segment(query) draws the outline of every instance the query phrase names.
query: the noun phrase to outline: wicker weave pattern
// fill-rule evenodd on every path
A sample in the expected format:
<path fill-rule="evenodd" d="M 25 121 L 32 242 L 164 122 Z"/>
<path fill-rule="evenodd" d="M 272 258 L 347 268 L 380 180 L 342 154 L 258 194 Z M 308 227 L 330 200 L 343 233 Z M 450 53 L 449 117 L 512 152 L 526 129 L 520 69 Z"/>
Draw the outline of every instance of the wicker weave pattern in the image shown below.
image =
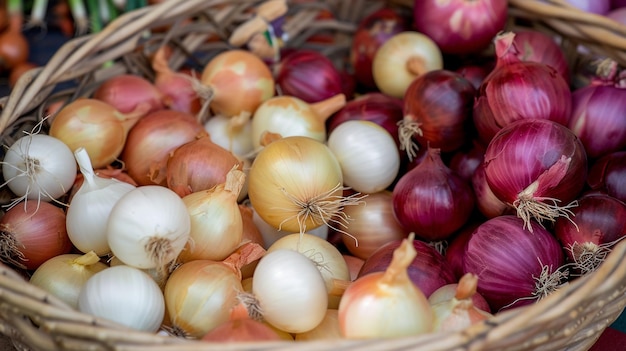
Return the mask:
<path fill-rule="evenodd" d="M 149 350 L 153 351 L 198 350 L 415 350 L 431 351 L 476 350 L 492 351 L 515 350 L 588 350 L 604 329 L 618 317 L 626 305 L 626 250 L 626 242 L 622 242 L 614 250 L 599 270 L 570 284 L 536 304 L 499 314 L 490 320 L 459 333 L 435 334 L 389 340 L 348 340 L 298 343 L 280 342 L 249 344 L 213 344 L 131 331 L 124 327 L 74 311 L 59 300 L 26 282 L 20 274 L 0 264 L 0 332 L 10 336 L 27 350 Z M 75 97 L 88 95 L 98 83 L 110 76 L 124 72 L 132 72 L 149 76 L 144 53 L 135 49 L 142 44 L 146 48 L 164 41 L 174 43 L 177 48 L 171 62 L 174 68 L 183 64 L 189 53 L 202 52 L 204 61 L 217 52 L 228 48 L 227 39 L 232 32 L 252 16 L 251 10 L 262 2 L 249 0 L 168 0 L 159 5 L 125 14 L 97 35 L 75 39 L 59 50 L 44 68 L 33 70 L 20 80 L 10 96 L 1 100 L 0 133 L 6 145 L 40 119 L 47 101 L 54 98 L 53 90 L 60 84 L 71 81 L 79 81 L 78 87 L 58 93 Z M 288 38 L 287 45 L 298 47 L 308 45 L 338 59 L 345 57 L 356 22 L 370 11 L 383 5 L 383 1 L 363 0 L 321 0 L 305 4 L 290 4 L 290 18 L 286 26 Z M 510 0 L 510 16 L 525 19 L 563 35 L 565 39 L 593 45 L 592 50 L 626 60 L 626 30 L 611 23 L 598 24 L 596 16 L 584 15 L 558 4 L 527 0 Z M 305 43 L 307 37 L 319 32 L 332 33 L 337 41 L 331 46 Z M 193 17 L 192 22 L 146 39 L 143 34 L 148 30 L 174 24 Z M 328 9 L 337 15 L 337 20 L 317 20 L 316 16 L 321 9 Z M 110 60 L 117 60 L 114 65 L 104 68 L 102 64 Z M 210 36 L 217 36 L 221 40 L 208 42 Z M 394 4 L 407 4 L 406 0 L 393 1 Z M 603 31 L 612 31 L 613 36 L 606 35 Z"/>

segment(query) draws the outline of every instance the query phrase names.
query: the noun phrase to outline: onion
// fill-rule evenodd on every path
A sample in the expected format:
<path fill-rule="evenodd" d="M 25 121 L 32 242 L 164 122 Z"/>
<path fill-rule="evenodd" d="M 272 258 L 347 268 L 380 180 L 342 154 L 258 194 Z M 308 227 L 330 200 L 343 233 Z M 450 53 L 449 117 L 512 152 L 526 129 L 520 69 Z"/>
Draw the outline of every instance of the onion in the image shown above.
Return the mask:
<path fill-rule="evenodd" d="M 434 247 L 420 240 L 413 240 L 412 243 L 418 254 L 407 268 L 407 272 L 411 281 L 417 287 L 423 292 L 426 297 L 430 296 L 434 291 L 444 285 L 454 283 L 457 281 L 453 271 L 444 258 Z M 386 270 L 392 261 L 393 251 L 400 246 L 402 240 L 394 240 L 383 245 L 370 255 L 365 261 L 359 273 L 359 278 L 374 272 L 378 272 Z"/>
<path fill-rule="evenodd" d="M 587 184 L 594 190 L 604 192 L 626 203 L 626 151 L 620 151 L 611 153 L 604 156 L 594 162 L 591 167 L 587 179 Z"/>
<path fill-rule="evenodd" d="M 231 152 L 212 142 L 210 136 L 204 136 L 188 142 L 178 147 L 170 153 L 167 163 L 166 169 L 167 175 L 167 187 L 171 189 L 180 196 L 183 197 L 194 192 L 210 189 L 217 185 L 225 182 L 228 173 L 233 167 L 242 168 L 242 163 Z"/>
<path fill-rule="evenodd" d="M 83 255 L 67 253 L 55 256 L 47 260 L 38 267 L 33 273 L 29 280 L 29 283 L 47 292 L 63 301 L 73 308 L 78 309 L 78 297 L 80 292 L 88 279 L 97 273 L 109 267 L 100 261 L 100 257 L 93 252 L 89 252 Z"/>
<path fill-rule="evenodd" d="M 72 248 L 71 242 L 68 237 L 65 224 L 66 218 L 65 212 L 60 208 L 47 202 L 25 201 L 9 209 L 0 220 L 0 241 L 2 250 L 0 254 L 0 261 L 9 264 L 14 267 L 32 270 L 36 269 L 47 260 L 58 255 L 69 253 Z"/>
<path fill-rule="evenodd" d="M 148 111 L 148 105 L 140 104 L 136 109 L 126 113 L 121 113 L 111 104 L 94 99 L 83 99 L 75 100 L 64 107 L 58 112 L 51 125 L 49 135 L 57 138 L 65 143 L 73 152 L 81 147 L 85 149 L 89 155 L 94 168 L 102 168 L 112 163 L 121 153 L 126 142 L 129 131 Z"/>
<path fill-rule="evenodd" d="M 340 164 L 344 180 L 344 185 L 358 192 L 371 194 L 383 190 L 389 187 L 399 174 L 401 160 L 396 144 L 392 136 L 384 128 L 373 122 L 362 120 L 352 120 L 343 123 L 335 128 L 328 137 L 327 144 Z"/>
<path fill-rule="evenodd" d="M 364 260 L 355 256 L 349 255 L 344 254 L 343 256 L 348 266 L 349 271 L 350 275 L 350 280 L 353 281 L 358 277 L 358 274 L 360 270 L 364 263 Z"/>
<path fill-rule="evenodd" d="M 163 96 L 153 83 L 142 77 L 130 74 L 120 74 L 107 79 L 103 83 L 98 86 L 93 95 L 94 99 L 99 100 L 108 104 L 121 113 L 126 114 L 137 110 L 140 105 L 148 105 L 147 112 L 152 112 L 164 108 L 163 101 Z"/>
<path fill-rule="evenodd" d="M 550 294 L 558 288 L 565 277 L 564 273 L 559 270 L 565 261 L 562 249 L 557 239 L 548 231 L 539 225 L 532 233 L 524 228 L 528 225 L 523 219 L 508 215 L 504 215 L 484 221 L 473 233 L 467 243 L 466 254 L 464 260 L 464 271 L 478 275 L 478 285 L 477 290 L 489 303 L 493 311 L 498 311 L 529 304 L 541 299 Z"/>
<path fill-rule="evenodd" d="M 282 137 L 297 136 L 303 136 L 312 138 L 321 142 L 325 142 L 327 138 L 327 133 L 325 127 L 325 121 L 335 112 L 342 108 L 346 102 L 344 94 L 340 94 L 316 103 L 310 104 L 296 97 L 290 96 L 279 96 L 269 99 L 261 104 L 256 111 L 252 120 L 252 130 L 251 135 L 253 144 L 256 150 L 263 145 L 263 135 L 269 132 L 277 134 Z"/>
<path fill-rule="evenodd" d="M 284 56 L 275 67 L 276 87 L 282 95 L 287 95 L 296 97 L 308 103 L 313 103 L 325 100 L 339 94 L 343 93 L 342 76 L 331 60 L 321 53 L 317 51 L 301 49 L 293 51 Z"/>
<path fill-rule="evenodd" d="M 324 318 L 328 303 L 327 289 L 323 277 L 313 261 L 299 252 L 289 249 L 278 249 L 266 254 L 258 264 L 253 277 L 252 289 L 263 317 L 266 321 L 279 329 L 292 333 L 300 333 L 309 331 L 316 327 Z"/>
<path fill-rule="evenodd" d="M 417 146 L 413 138 L 421 145 L 427 144 L 444 152 L 456 151 L 469 140 L 468 130 L 471 126 L 472 108 L 476 91 L 473 85 L 460 74 L 452 71 L 442 69 L 425 73 L 414 79 L 408 87 L 404 95 L 404 116 L 398 127 L 401 145 L 411 158 L 416 156 L 415 150 Z"/>
<path fill-rule="evenodd" d="M 384 93 L 397 98 L 402 98 L 407 88 L 415 78 L 427 72 L 443 68 L 443 57 L 441 51 L 433 41 L 426 35 L 418 32 L 410 31 L 407 31 L 396 34 L 379 47 L 374 57 L 372 65 L 372 72 L 377 87 Z"/>
<path fill-rule="evenodd" d="M 447 240 L 448 245 L 443 255 L 445 259 L 449 264 L 456 278 L 459 279 L 464 275 L 463 261 L 467 242 L 476 228 L 481 222 L 471 221 L 463 227 Z"/>
<path fill-rule="evenodd" d="M 127 265 L 142 269 L 155 268 L 160 271 L 167 271 L 167 265 L 173 262 L 183 249 L 189 237 L 190 229 L 190 218 L 187 208 L 182 200 L 177 194 L 165 187 L 155 185 L 139 186 L 128 192 L 121 197 L 112 208 L 106 225 L 107 239 L 113 255 L 117 257 Z"/>
<path fill-rule="evenodd" d="M 471 179 L 479 165 L 483 163 L 484 157 L 485 147 L 477 141 L 474 141 L 471 147 L 461 148 L 454 153 L 449 162 L 449 168 L 464 179 L 471 180 Z"/>
<path fill-rule="evenodd" d="M 611 0 L 565 0 L 565 2 L 574 7 L 585 12 L 601 15 L 605 15 L 610 9 L 611 5 Z"/>
<path fill-rule="evenodd" d="M 516 209 L 518 217 L 522 218 L 526 226 L 532 232 L 530 219 L 534 218 L 540 223 L 545 220 L 552 221 L 561 216 L 569 217 L 569 209 L 577 204 L 570 202 L 577 198 L 585 183 L 587 172 L 587 159 L 583 145 L 572 131 L 558 123 L 544 119 L 524 119 L 513 123 L 499 131 L 489 144 L 485 153 L 485 176 L 489 187 L 497 198 L 503 202 L 511 205 Z"/>
<path fill-rule="evenodd" d="M 518 50 L 518 58 L 523 61 L 528 61 L 542 63 L 552 67 L 558 71 L 563 77 L 566 82 L 570 83 L 570 75 L 569 66 L 563 50 L 552 37 L 543 32 L 536 30 L 527 29 L 515 32 L 514 44 Z"/>
<path fill-rule="evenodd" d="M 486 78 L 478 91 L 473 110 L 473 120 L 481 141 L 486 144 L 491 140 L 497 131 L 515 121 L 522 119 L 546 119 L 567 126 L 570 118 L 571 110 L 571 92 L 567 83 L 561 75 L 552 67 L 541 63 L 526 61 L 521 61 L 518 57 L 519 50 L 514 41 L 516 34 L 512 32 L 505 32 L 497 36 L 495 40 L 497 59 L 496 67 Z"/>
<path fill-rule="evenodd" d="M 370 194 L 363 199 L 364 206 L 351 206 L 347 207 L 342 211 L 351 219 L 343 229 L 351 236 L 342 236 L 343 243 L 348 251 L 353 255 L 362 259 L 366 259 L 375 251 L 384 244 L 407 237 L 409 233 L 397 221 L 393 213 L 392 192 L 387 190 L 382 191 Z"/>
<path fill-rule="evenodd" d="M 77 167 L 72 152 L 68 146 L 60 140 L 51 136 L 42 134 L 30 134 L 17 139 L 6 151 L 2 165 L 2 173 L 7 187 L 18 197 L 11 204 L 16 204 L 20 201 L 25 199 L 49 202 L 59 198 L 69 191 L 76 177 Z"/>
<path fill-rule="evenodd" d="M 445 285 L 436 290 L 430 295 L 428 299 L 431 305 L 434 305 L 454 298 L 457 293 L 457 288 L 459 287 L 460 281 L 457 283 L 453 283 Z M 473 293 L 471 297 L 471 301 L 475 307 L 481 310 L 486 312 L 491 313 L 490 307 L 487 301 L 476 291 L 476 287 L 473 287 Z M 461 274 L 460 280 L 461 280 L 468 275 L 476 277 L 472 273 Z"/>
<path fill-rule="evenodd" d="M 121 155 L 121 159 L 124 163 L 130 176 L 140 185 L 166 185 L 166 167 L 168 154 L 178 147 L 199 137 L 208 135 L 202 125 L 191 114 L 169 110 L 162 110 L 148 114 L 142 118 L 130 131 L 124 148 Z"/>
<path fill-rule="evenodd" d="M 467 222 L 474 209 L 474 194 L 468 182 L 452 172 L 441 160 L 440 151 L 434 148 L 428 148 L 426 157 L 421 163 L 401 177 L 393 189 L 393 206 L 394 214 L 400 224 L 407 230 L 415 233 L 417 237 L 430 241 L 444 240 Z"/>
<path fill-rule="evenodd" d="M 347 338 L 387 338 L 417 335 L 433 331 L 433 312 L 424 293 L 413 284 L 409 278 L 408 269 L 415 258 L 420 256 L 412 244 L 413 236 L 411 235 L 393 250 L 391 262 L 384 272 L 373 272 L 359 277 L 347 288 L 341 300 L 338 310 L 339 324 L 342 335 Z"/>
<path fill-rule="evenodd" d="M 303 233 L 329 223 L 342 223 L 346 217 L 338 216 L 344 206 L 358 204 L 358 196 L 343 197 L 343 177 L 340 165 L 330 149 L 321 142 L 304 136 L 293 136 L 276 140 L 265 147 L 256 157 L 249 172 L 248 192 L 251 205 L 265 222 L 280 230 Z"/>
<path fill-rule="evenodd" d="M 623 2 L 622 6 L 618 7 L 613 7 L 610 11 L 606 13 L 606 17 L 615 21 L 623 25 L 626 25 L 626 2 L 622 1 Z M 621 1 L 619 0 L 614 0 L 614 2 L 617 1 Z"/>
<path fill-rule="evenodd" d="M 479 89 L 483 81 L 488 75 L 491 72 L 492 68 L 485 65 L 468 64 L 456 69 L 455 72 L 459 73 L 466 79 L 471 82 L 475 89 Z"/>
<path fill-rule="evenodd" d="M 323 340 L 335 340 L 342 339 L 342 337 L 339 325 L 338 314 L 338 309 L 328 309 L 322 321 L 316 327 L 309 331 L 301 333 L 296 333 L 294 340 L 300 342 L 304 341 Z"/>
<path fill-rule="evenodd" d="M 626 108 L 626 88 L 608 85 L 593 84 L 575 90 L 572 94 L 572 113 L 569 128 L 581 139 L 589 158 L 595 159 L 612 152 L 625 150 L 626 146 L 626 119 L 623 112 Z"/>
<path fill-rule="evenodd" d="M 237 304 L 237 295 L 243 291 L 240 276 L 232 268 L 220 262 L 205 260 L 195 260 L 183 264 L 176 268 L 167 280 L 164 291 L 165 305 L 175 334 L 182 336 L 201 338 L 214 328 L 228 321 L 231 309 Z"/>
<path fill-rule="evenodd" d="M 573 264 L 575 269 L 582 275 L 596 270 L 604 260 L 614 245 L 626 235 L 626 203 L 605 194 L 587 194 L 578 199 L 579 206 L 572 210 L 573 216 L 571 220 L 560 218 L 555 222 L 554 233 L 565 248 L 567 256 Z"/>
<path fill-rule="evenodd" d="M 275 90 L 275 85 L 273 76 L 267 65 L 257 56 L 245 50 L 227 50 L 212 58 L 208 64 L 204 67 L 200 80 L 203 87 L 199 88 L 199 92 L 214 114 L 219 114 L 229 117 L 249 118 L 262 102 L 274 96 Z"/>
<path fill-rule="evenodd" d="M 0 68 L 7 70 L 11 70 L 19 64 L 27 61 L 30 53 L 28 40 L 22 31 L 22 27 L 23 23 L 17 15 L 13 13 L 9 23 L 9 27 L 0 33 Z"/>
<path fill-rule="evenodd" d="M 499 199 L 493 192 L 488 184 L 485 172 L 485 163 L 480 163 L 471 178 L 471 182 L 474 192 L 476 200 L 476 206 L 480 213 L 487 218 L 491 218 L 505 214 L 515 214 L 515 208 L 511 205 Z"/>
<path fill-rule="evenodd" d="M 232 119 L 221 115 L 215 115 L 205 122 L 204 127 L 214 143 L 229 151 L 239 158 L 244 158 L 254 151 L 254 147 L 252 135 L 252 124 L 250 120 L 240 125 L 232 124 Z"/>
<path fill-rule="evenodd" d="M 160 288 L 150 276 L 138 269 L 129 266 L 121 265 L 102 270 L 91 277 L 85 284 L 78 297 L 78 303 L 79 311 L 98 317 L 107 319 L 136 330 L 150 332 L 156 332 L 161 325 L 165 314 L 165 305 L 163 295 Z"/>
<path fill-rule="evenodd" d="M 409 24 L 409 20 L 395 9 L 387 7 L 383 7 L 369 15 L 360 21 L 357 29 L 352 38 L 350 54 L 349 59 L 354 71 L 354 75 L 357 82 L 369 89 L 377 88 L 372 73 L 372 68 L 374 57 L 379 47 L 390 38 L 396 34 L 410 29 Z"/>
<path fill-rule="evenodd" d="M 151 61 L 151 65 L 156 74 L 154 81 L 155 88 L 159 91 L 162 96 L 163 105 L 167 108 L 175 111 L 179 111 L 192 114 L 198 113 L 201 108 L 201 102 L 199 97 L 193 86 L 193 81 L 192 77 L 195 73 L 189 74 L 182 71 L 177 72 L 172 70 L 169 66 L 167 59 L 167 46 L 163 46 L 156 51 Z"/>
<path fill-rule="evenodd" d="M 414 1 L 413 12 L 414 25 L 416 29 L 432 38 L 442 52 L 450 54 L 466 54 L 477 53 L 488 47 L 494 37 L 504 28 L 507 17 L 507 0 L 453 0 L 449 1 L 429 0 Z"/>
<path fill-rule="evenodd" d="M 476 294 L 477 282 L 478 279 L 476 275 L 471 273 L 467 273 L 461 277 L 455 288 L 456 292 L 451 298 L 438 302 L 434 302 L 429 298 L 434 314 L 434 331 L 460 331 L 480 322 L 492 317 L 492 314 L 481 309 L 474 305 L 473 298 Z"/>

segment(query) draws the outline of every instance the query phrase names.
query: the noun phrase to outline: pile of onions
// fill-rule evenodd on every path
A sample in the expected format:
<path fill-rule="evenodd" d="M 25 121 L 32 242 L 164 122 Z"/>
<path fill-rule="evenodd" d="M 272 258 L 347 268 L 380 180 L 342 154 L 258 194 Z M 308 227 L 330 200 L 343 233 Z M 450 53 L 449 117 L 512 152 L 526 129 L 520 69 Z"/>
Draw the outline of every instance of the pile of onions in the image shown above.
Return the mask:
<path fill-rule="evenodd" d="M 369 15 L 359 22 L 359 26 L 353 35 L 349 59 L 354 71 L 354 77 L 358 83 L 370 89 L 377 87 L 372 74 L 372 66 L 374 57 L 379 47 L 390 38 L 396 34 L 410 29 L 408 19 L 393 9 L 384 7 L 378 10 Z"/>
<path fill-rule="evenodd" d="M 587 159 L 584 147 L 572 131 L 560 124 L 546 119 L 524 119 L 510 124 L 499 131 L 488 145 L 484 159 L 484 170 L 487 183 L 495 196 L 504 203 L 513 205 L 519 217 L 523 219 L 526 227 L 533 231 L 530 220 L 533 218 L 540 222 L 546 220 L 552 222 L 561 216 L 570 217 L 570 208 L 576 206 L 575 200 L 584 187 L 587 174 Z"/>
<path fill-rule="evenodd" d="M 500 129 L 520 119 L 546 119 L 567 126 L 570 119 L 571 109 L 571 92 L 565 79 L 552 67 L 541 63 L 521 60 L 518 55 L 519 50 L 514 40 L 516 34 L 512 32 L 506 32 L 498 35 L 495 40 L 495 46 L 497 58 L 496 66 L 490 74 L 486 77 L 478 91 L 473 110 L 473 120 L 479 136 L 483 143 L 487 144 Z"/>
<path fill-rule="evenodd" d="M 578 199 L 579 206 L 571 210 L 573 215 L 571 221 L 561 217 L 555 222 L 554 231 L 555 235 L 566 249 L 567 258 L 573 263 L 575 270 L 581 274 L 586 274 L 597 269 L 604 260 L 614 245 L 626 235 L 626 221 L 617 219 L 626 219 L 626 204 L 606 194 L 591 193 L 583 196 Z"/>
<path fill-rule="evenodd" d="M 331 60 L 320 52 L 311 50 L 296 50 L 289 53 L 279 61 L 275 68 L 276 89 L 280 91 L 281 95 L 287 95 L 296 97 L 308 103 L 313 103 L 325 100 L 339 94 L 343 93 L 343 80 L 342 76 Z"/>
<path fill-rule="evenodd" d="M 408 276 L 415 286 L 419 288 L 427 297 L 440 287 L 448 284 L 455 283 L 457 279 L 451 267 L 442 255 L 431 245 L 419 240 L 411 240 L 411 242 L 417 252 L 416 256 L 406 268 Z M 358 275 L 359 278 L 375 272 L 385 271 L 391 263 L 394 251 L 401 245 L 402 241 L 398 239 L 384 244 L 371 254 L 365 261 Z M 410 239 L 415 235 L 409 234 Z"/>
<path fill-rule="evenodd" d="M 476 91 L 471 82 L 458 73 L 441 69 L 425 73 L 416 78 L 408 87 L 403 98 L 404 104 L 403 110 L 404 116 L 398 128 L 401 146 L 408 154 L 410 159 L 416 156 L 414 138 L 420 146 L 427 144 L 444 152 L 454 151 L 466 144 L 469 139 L 469 130 L 471 130 L 472 110 Z"/>
<path fill-rule="evenodd" d="M 566 274 L 558 270 L 564 265 L 564 255 L 561 245 L 551 232 L 539 226 L 532 232 L 525 229 L 526 223 L 520 218 L 509 215 L 502 215 L 488 220 L 479 225 L 471 235 L 467 243 L 465 256 L 463 261 L 465 273 L 475 273 L 478 279 L 477 291 L 486 299 L 493 311 L 498 311 L 519 306 L 526 305 L 543 298 L 556 290 L 563 282 Z"/>
<path fill-rule="evenodd" d="M 620 151 L 608 154 L 595 161 L 590 168 L 586 183 L 594 190 L 606 193 L 626 203 L 626 151 Z"/>
<path fill-rule="evenodd" d="M 428 148 L 425 158 L 415 167 L 401 177 L 393 189 L 393 204 L 394 214 L 400 224 L 407 230 L 415 233 L 417 237 L 430 241 L 444 240 L 467 222 L 474 209 L 474 194 L 468 182 L 450 170 L 442 161 L 439 149 Z"/>
<path fill-rule="evenodd" d="M 413 18 L 416 29 L 432 38 L 444 53 L 453 54 L 466 54 L 477 53 L 484 49 L 491 44 L 493 37 L 504 28 L 507 18 L 507 0 L 454 0 L 450 1 L 426 0 L 415 0 L 413 4 Z"/>

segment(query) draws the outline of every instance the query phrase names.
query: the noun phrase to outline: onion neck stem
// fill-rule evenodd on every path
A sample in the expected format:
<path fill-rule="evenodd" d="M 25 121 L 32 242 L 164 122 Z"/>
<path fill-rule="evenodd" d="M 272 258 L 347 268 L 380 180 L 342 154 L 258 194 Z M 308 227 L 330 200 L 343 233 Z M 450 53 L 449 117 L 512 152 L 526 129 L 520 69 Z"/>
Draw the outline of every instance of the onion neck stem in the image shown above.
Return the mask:
<path fill-rule="evenodd" d="M 319 118 L 321 122 L 325 122 L 329 117 L 339 110 L 345 106 L 346 102 L 346 98 L 344 94 L 337 94 L 337 95 L 321 101 L 315 103 L 309 104 L 310 108 L 316 113 Z"/>
<path fill-rule="evenodd" d="M 100 261 L 100 258 L 94 251 L 90 251 L 85 254 L 73 260 L 72 262 L 74 265 L 85 266 L 90 266 Z"/>
<path fill-rule="evenodd" d="M 418 56 L 415 56 L 408 59 L 406 65 L 406 69 L 412 74 L 416 76 L 419 76 L 426 72 L 425 62 L 423 58 Z"/>

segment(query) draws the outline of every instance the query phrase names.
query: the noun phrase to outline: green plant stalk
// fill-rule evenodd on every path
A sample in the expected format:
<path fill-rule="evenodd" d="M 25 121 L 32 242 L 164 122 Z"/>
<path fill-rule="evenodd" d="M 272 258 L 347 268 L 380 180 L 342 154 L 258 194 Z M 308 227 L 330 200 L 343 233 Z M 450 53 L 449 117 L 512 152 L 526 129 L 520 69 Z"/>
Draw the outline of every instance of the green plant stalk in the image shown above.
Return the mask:
<path fill-rule="evenodd" d="M 70 10 L 76 26 L 77 35 L 86 34 L 89 29 L 89 20 L 87 16 L 87 11 L 84 2 L 81 0 L 68 0 L 68 5 L 70 6 Z"/>
<path fill-rule="evenodd" d="M 101 18 L 101 14 L 99 5 L 97 0 L 86 0 L 87 7 L 89 16 L 89 21 L 91 25 L 90 28 L 92 33 L 96 33 L 100 32 L 103 28 L 103 22 Z"/>

